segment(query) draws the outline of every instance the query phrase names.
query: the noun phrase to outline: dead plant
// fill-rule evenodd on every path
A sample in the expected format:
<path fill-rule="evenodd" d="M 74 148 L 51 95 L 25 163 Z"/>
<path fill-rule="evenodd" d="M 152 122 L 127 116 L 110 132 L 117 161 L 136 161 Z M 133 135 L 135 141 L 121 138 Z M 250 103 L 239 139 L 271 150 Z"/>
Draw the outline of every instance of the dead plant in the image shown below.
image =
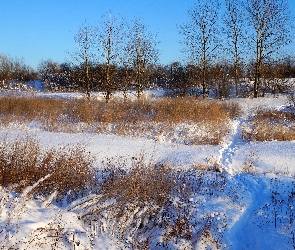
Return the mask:
<path fill-rule="evenodd" d="M 173 186 L 173 180 L 171 174 L 172 170 L 166 165 L 155 165 L 150 163 L 146 164 L 144 156 L 142 155 L 138 158 L 133 158 L 131 169 L 125 170 L 116 168 L 106 170 L 110 172 L 103 186 L 103 194 L 108 199 L 115 198 L 117 204 L 121 204 L 123 206 L 130 202 L 139 206 L 143 206 L 149 204 L 154 204 L 159 207 L 162 207 L 169 197 L 170 192 Z"/>
<path fill-rule="evenodd" d="M 89 184 L 93 181 L 93 170 L 91 166 L 94 159 L 86 150 L 82 145 L 72 146 L 69 145 L 64 147 L 56 148 L 51 148 L 47 150 L 42 150 L 39 144 L 35 138 L 27 135 L 23 136 L 19 136 L 12 140 L 5 138 L 0 142 L 0 184 L 4 187 L 10 187 L 19 192 L 25 188 L 32 185 L 45 176 L 49 176 L 36 187 L 35 191 L 44 194 L 49 194 L 56 191 L 61 195 L 71 191 L 75 192 L 87 188 Z"/>
<path fill-rule="evenodd" d="M 144 99 L 133 101 L 112 100 L 108 103 L 97 100 L 71 99 L 49 98 L 29 96 L 5 96 L 0 98 L 0 121 L 4 126 L 11 122 L 20 123 L 38 122 L 43 129 L 51 131 L 78 132 L 87 130 L 94 131 L 101 133 L 113 133 L 121 135 L 136 136 L 145 136 L 157 139 L 157 136 L 167 136 L 170 134 L 175 134 L 180 124 L 188 124 L 180 131 L 182 143 L 191 144 L 219 144 L 227 133 L 230 120 L 239 115 L 239 108 L 237 105 L 213 100 L 201 100 L 193 98 L 164 98 L 157 100 L 150 100 Z M 192 135 L 187 133 L 192 125 L 196 128 Z M 155 130 L 157 135 L 153 135 Z"/>
<path fill-rule="evenodd" d="M 261 108 L 250 122 L 251 128 L 244 132 L 243 133 L 244 137 L 249 140 L 264 141 L 270 141 L 274 140 L 281 141 L 288 141 L 295 140 L 295 116 L 293 113 L 273 110 L 263 110 Z"/>

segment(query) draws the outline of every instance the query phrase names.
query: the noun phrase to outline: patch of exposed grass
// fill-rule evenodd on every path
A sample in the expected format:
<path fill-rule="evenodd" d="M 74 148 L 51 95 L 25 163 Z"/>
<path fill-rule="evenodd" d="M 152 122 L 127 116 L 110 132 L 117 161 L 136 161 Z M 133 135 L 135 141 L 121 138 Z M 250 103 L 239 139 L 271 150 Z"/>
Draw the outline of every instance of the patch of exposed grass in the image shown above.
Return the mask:
<path fill-rule="evenodd" d="M 280 111 L 270 110 L 261 110 L 263 109 L 257 111 L 257 113 L 254 117 L 250 122 L 251 128 L 244 131 L 243 132 L 244 137 L 249 140 L 264 141 L 270 141 L 274 140 L 281 141 L 288 141 L 295 140 L 295 116 L 293 113 Z"/>
<path fill-rule="evenodd" d="M 0 122 L 5 125 L 11 122 L 25 123 L 32 122 L 39 122 L 44 129 L 52 131 L 75 132 L 88 131 L 102 133 L 112 133 L 121 135 L 136 136 L 142 136 L 155 139 L 160 137 L 178 134 L 178 141 L 190 144 L 219 144 L 228 131 L 228 125 L 231 119 L 239 115 L 239 107 L 233 104 L 229 104 L 215 100 L 201 100 L 193 98 L 165 98 L 157 100 L 150 100 L 142 99 L 134 101 L 130 100 L 124 102 L 121 100 L 114 99 L 108 103 L 96 100 L 47 98 L 5 96 L 0 99 Z M 190 129 L 194 126 L 193 130 Z"/>
<path fill-rule="evenodd" d="M 9 187 L 18 192 L 20 192 L 25 188 L 33 185 L 41 179 L 47 176 L 36 188 L 34 192 L 48 195 L 56 191 L 59 195 L 63 195 L 70 191 L 80 191 L 88 187 L 93 180 L 93 171 L 92 166 L 93 158 L 85 149 L 82 145 L 72 146 L 66 146 L 58 148 L 52 148 L 45 150 L 47 151 L 41 149 L 38 142 L 33 137 L 27 136 L 20 136 L 13 140 L 5 138 L 0 141 L 0 185 L 3 187 Z"/>

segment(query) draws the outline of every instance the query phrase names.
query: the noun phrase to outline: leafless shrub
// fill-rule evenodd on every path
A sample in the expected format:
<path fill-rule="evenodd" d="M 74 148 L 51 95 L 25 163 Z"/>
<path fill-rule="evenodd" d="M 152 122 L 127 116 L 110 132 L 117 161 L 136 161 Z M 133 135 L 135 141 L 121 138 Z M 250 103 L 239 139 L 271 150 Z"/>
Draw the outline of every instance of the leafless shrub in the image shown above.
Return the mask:
<path fill-rule="evenodd" d="M 177 208 L 177 214 L 175 220 L 173 221 L 171 226 L 166 228 L 163 238 L 165 243 L 166 242 L 173 241 L 177 241 L 177 239 L 183 239 L 188 240 L 188 241 L 192 239 L 193 228 L 191 224 L 190 225 L 190 220 L 191 216 L 190 211 L 187 206 L 179 202 Z"/>
<path fill-rule="evenodd" d="M 114 198 L 116 199 L 116 203 L 122 206 L 130 201 L 134 204 L 141 206 L 149 204 L 154 204 L 160 207 L 166 202 L 173 186 L 173 181 L 171 177 L 171 170 L 167 165 L 156 166 L 150 163 L 147 166 L 144 161 L 144 156 L 142 156 L 137 159 L 134 159 L 131 168 L 125 171 L 121 169 L 111 169 L 108 177 L 104 184 L 103 191 L 104 196 L 109 199 Z"/>
<path fill-rule="evenodd" d="M 132 245 L 131 249 L 134 250 L 148 250 L 150 249 L 151 241 L 152 241 L 151 236 L 150 236 L 145 239 L 139 237 L 138 239 L 135 239 L 135 241 Z"/>
<path fill-rule="evenodd" d="M 257 154 L 253 151 L 254 152 L 251 152 L 247 155 L 246 156 L 242 166 L 241 172 L 244 173 L 254 173 L 256 172 L 255 168 L 255 164 L 256 165 L 259 158 Z"/>
<path fill-rule="evenodd" d="M 221 166 L 219 162 L 213 159 L 209 159 L 207 162 L 198 164 L 193 166 L 192 165 L 192 169 L 199 171 L 206 171 L 217 172 L 221 172 Z"/>
<path fill-rule="evenodd" d="M 175 184 L 173 176 L 173 172 L 170 167 L 163 165 L 155 164 L 145 159 L 144 154 L 137 158 L 133 158 L 131 166 L 127 166 L 125 160 L 118 160 L 118 163 L 113 160 L 105 162 L 105 169 L 101 175 L 104 180 L 102 190 L 98 200 L 94 202 L 83 211 L 81 217 L 87 224 L 91 225 L 94 221 L 98 221 L 98 233 L 107 233 L 127 242 L 126 244 L 136 249 L 138 247 L 146 247 L 150 244 L 149 239 L 142 235 L 151 230 L 161 218 L 165 206 L 170 203 L 170 194 Z"/>
<path fill-rule="evenodd" d="M 202 248 L 209 249 L 221 249 L 221 245 L 219 241 L 215 239 L 210 229 L 210 228 L 205 227 L 200 233 L 200 238 L 198 243 L 197 246 L 202 249 Z"/>
<path fill-rule="evenodd" d="M 198 201 L 192 201 L 191 194 L 197 194 L 201 196 L 212 196 L 218 194 L 224 190 L 226 180 L 225 175 L 215 170 L 202 171 L 190 170 L 184 171 L 171 169 L 167 164 L 155 164 L 142 156 L 133 159 L 131 164 L 124 159 L 109 159 L 104 162 L 105 168 L 101 175 L 102 179 L 104 180 L 102 189 L 100 194 L 91 200 L 87 200 L 84 207 L 79 209 L 81 217 L 85 223 L 96 229 L 95 234 L 105 233 L 113 236 L 125 243 L 126 247 L 130 247 L 134 249 L 149 249 L 149 247 L 159 247 L 176 246 L 182 242 L 189 245 L 199 239 L 199 231 L 206 225 L 212 229 L 221 221 L 213 220 L 209 214 L 210 225 L 206 219 L 199 218 L 200 215 L 196 213 Z M 155 231 L 156 228 L 160 229 Z"/>
<path fill-rule="evenodd" d="M 46 153 L 40 164 L 40 170 L 46 172 L 51 173 L 49 178 L 44 181 L 42 186 L 39 191 L 42 193 L 47 192 L 45 191 L 50 189 L 54 183 L 54 189 L 60 194 L 64 195 L 68 192 L 78 192 L 89 187 L 89 185 L 93 182 L 94 178 L 94 171 L 92 165 L 94 158 L 87 151 L 84 146 L 80 145 L 73 146 L 70 145 L 59 148 L 52 149 Z"/>

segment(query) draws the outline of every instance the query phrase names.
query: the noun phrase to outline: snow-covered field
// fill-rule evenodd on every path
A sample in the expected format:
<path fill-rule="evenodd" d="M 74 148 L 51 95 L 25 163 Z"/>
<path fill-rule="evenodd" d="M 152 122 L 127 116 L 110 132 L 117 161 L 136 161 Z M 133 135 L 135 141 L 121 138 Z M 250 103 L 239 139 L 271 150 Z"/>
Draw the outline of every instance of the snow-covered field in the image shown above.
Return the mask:
<path fill-rule="evenodd" d="M 13 138 L 20 134 L 34 135 L 42 147 L 82 143 L 95 158 L 95 167 L 99 168 L 106 159 L 124 159 L 128 162 L 144 153 L 146 159 L 151 159 L 157 163 L 166 163 L 178 170 L 187 173 L 191 182 L 192 190 L 185 198 L 175 197 L 167 214 L 175 222 L 188 219 L 187 228 L 177 231 L 177 235 L 171 233 L 169 241 L 165 241 L 163 235 L 172 229 L 159 224 L 142 232 L 142 243 L 138 234 L 137 245 L 131 245 L 136 241 L 127 234 L 118 236 L 116 225 L 109 226 L 110 221 L 107 216 L 99 221 L 93 221 L 88 225 L 80 217 L 86 203 L 93 204 L 97 196 L 93 194 L 71 203 L 58 204 L 51 202 L 50 197 L 46 199 L 32 199 L 27 195 L 30 186 L 20 195 L 0 187 L 0 249 L 193 249 L 295 249 L 295 141 L 281 141 L 259 142 L 242 140 L 242 128 L 258 107 L 264 107 L 280 110 L 287 106 L 287 99 L 284 95 L 277 98 L 270 97 L 254 99 L 233 99 L 229 101 L 239 103 L 242 108 L 242 116 L 235 119 L 232 123 L 230 133 L 221 145 L 187 145 L 169 142 L 160 138 L 156 140 L 125 137 L 114 135 L 83 133 L 68 134 L 43 131 L 37 127 L 18 124 L 0 129 L 0 138 Z M 193 172 L 196 166 L 203 165 L 217 164 L 221 168 L 221 172 Z M 160 98 L 161 92 L 150 93 L 146 94 L 150 98 Z M 74 98 L 76 94 L 53 94 L 59 97 L 69 97 Z M 191 236 L 182 235 L 185 230 Z"/>

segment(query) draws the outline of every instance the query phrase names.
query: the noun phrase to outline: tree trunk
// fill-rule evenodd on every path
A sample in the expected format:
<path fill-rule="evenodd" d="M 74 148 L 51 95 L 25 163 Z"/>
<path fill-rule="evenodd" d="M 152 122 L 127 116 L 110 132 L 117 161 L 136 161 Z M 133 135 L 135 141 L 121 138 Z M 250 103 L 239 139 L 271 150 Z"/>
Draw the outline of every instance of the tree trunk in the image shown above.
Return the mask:
<path fill-rule="evenodd" d="M 205 99 L 206 95 L 207 84 L 206 80 L 207 82 L 207 61 L 206 48 L 206 44 L 204 41 L 203 46 L 203 66 L 202 79 L 203 95 L 203 99 Z"/>
<path fill-rule="evenodd" d="M 89 67 L 88 56 L 87 56 L 86 57 L 85 67 L 86 79 L 86 91 L 87 99 L 90 100 L 90 91 L 91 87 L 89 75 Z M 87 52 L 85 49 L 85 54 L 87 55 Z"/>

